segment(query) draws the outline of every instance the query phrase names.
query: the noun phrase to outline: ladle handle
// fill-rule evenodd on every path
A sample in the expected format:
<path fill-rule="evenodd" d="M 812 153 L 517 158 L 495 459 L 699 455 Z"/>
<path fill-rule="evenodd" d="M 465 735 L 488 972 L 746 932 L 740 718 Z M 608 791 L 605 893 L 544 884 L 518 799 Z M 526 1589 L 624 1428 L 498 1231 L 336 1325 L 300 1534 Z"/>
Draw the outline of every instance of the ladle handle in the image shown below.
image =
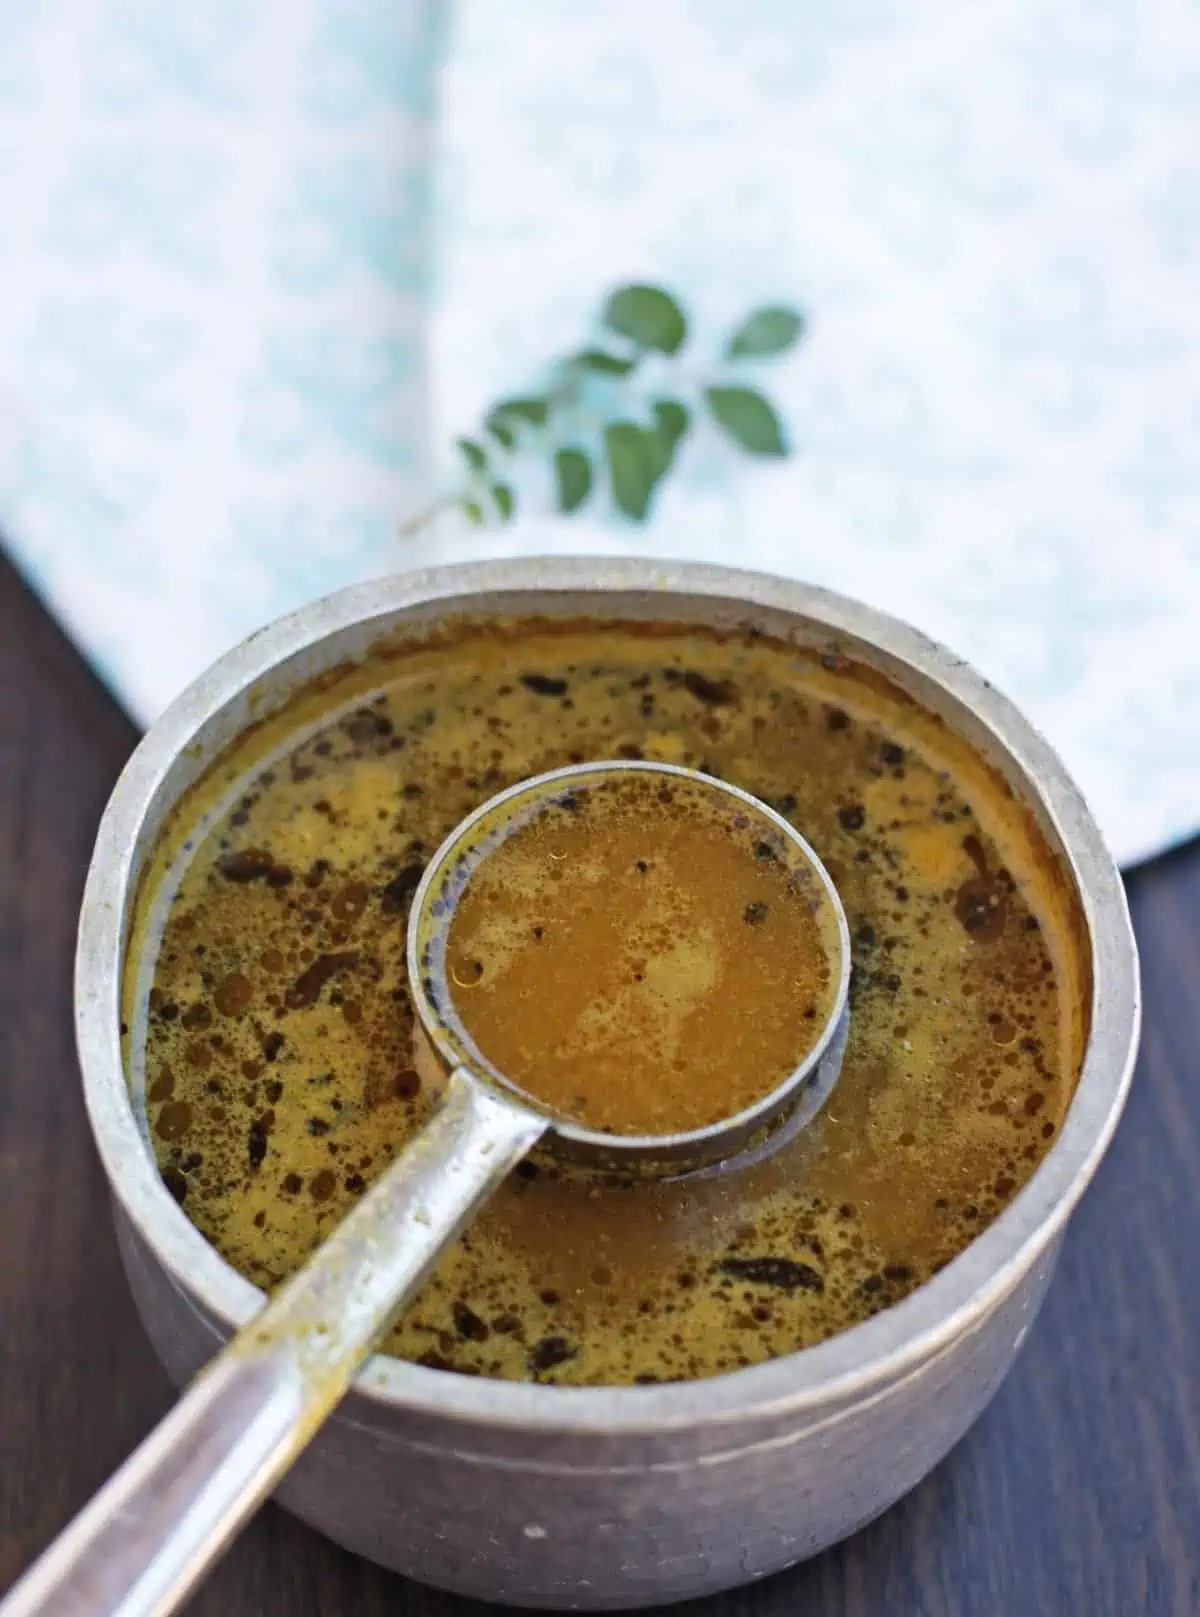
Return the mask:
<path fill-rule="evenodd" d="M 303 1267 L 194 1381 L 173 1410 L 0 1603 L 0 1617 L 158 1617 L 175 1609 L 298 1455 L 347 1390 L 358 1368 L 480 1203 L 545 1131 L 540 1120 L 456 1071 L 430 1123 Z"/>

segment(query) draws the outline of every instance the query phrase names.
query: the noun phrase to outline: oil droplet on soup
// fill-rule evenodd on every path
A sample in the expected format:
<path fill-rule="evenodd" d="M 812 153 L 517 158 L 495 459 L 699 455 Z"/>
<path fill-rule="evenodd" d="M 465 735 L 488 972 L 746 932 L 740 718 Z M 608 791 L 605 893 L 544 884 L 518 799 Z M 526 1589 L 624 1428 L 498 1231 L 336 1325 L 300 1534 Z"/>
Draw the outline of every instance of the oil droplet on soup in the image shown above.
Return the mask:
<path fill-rule="evenodd" d="M 621 1135 L 667 1135 L 697 1130 L 733 1116 L 768 1096 L 803 1062 L 829 1019 L 832 971 L 819 918 L 824 905 L 814 873 L 785 836 L 720 789 L 682 779 L 635 773 L 580 784 L 509 833 L 468 880 L 450 922 L 446 963 L 454 1012 L 479 1051 L 507 1080 L 557 1115 L 595 1130 Z"/>
<path fill-rule="evenodd" d="M 530 775 L 592 759 L 643 756 L 716 774 L 770 803 L 808 838 L 838 887 L 850 925 L 854 965 L 849 1045 L 834 1098 L 800 1138 L 754 1169 L 677 1183 L 593 1181 L 541 1157 L 522 1163 L 451 1251 L 389 1336 L 389 1351 L 447 1371 L 550 1382 L 603 1384 L 699 1377 L 739 1368 L 824 1340 L 896 1302 L 958 1254 L 1015 1195 L 1057 1137 L 1080 1065 L 1090 984 L 1070 889 L 1032 820 L 968 745 L 872 673 L 756 636 L 702 634 L 647 625 L 471 625 L 426 646 L 397 646 L 317 687 L 240 741 L 175 811 L 143 883 L 126 976 L 127 1059 L 167 1188 L 207 1238 L 247 1277 L 268 1288 L 294 1269 L 424 1123 L 444 1076 L 416 1034 L 404 965 L 406 916 L 426 862 L 454 825 L 494 793 Z M 755 923 L 741 919 L 736 934 L 752 945 Z"/>

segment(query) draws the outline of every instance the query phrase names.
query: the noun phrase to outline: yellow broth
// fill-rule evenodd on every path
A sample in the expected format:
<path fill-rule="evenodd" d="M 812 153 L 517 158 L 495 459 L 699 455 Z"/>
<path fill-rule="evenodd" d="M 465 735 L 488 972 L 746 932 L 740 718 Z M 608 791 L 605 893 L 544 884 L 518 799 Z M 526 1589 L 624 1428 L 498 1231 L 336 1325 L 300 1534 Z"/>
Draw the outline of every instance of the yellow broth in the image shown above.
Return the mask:
<path fill-rule="evenodd" d="M 899 1300 L 964 1248 L 1026 1181 L 1062 1126 L 1085 1042 L 1089 970 L 1072 893 L 1032 820 L 989 766 L 948 728 L 871 672 L 766 640 L 632 625 L 465 625 L 434 643 L 394 647 L 329 677 L 233 747 L 174 813 L 143 881 L 125 980 L 126 1044 L 131 1082 L 169 1189 L 202 1232 L 247 1277 L 268 1288 L 294 1269 L 423 1123 L 443 1076 L 416 1039 L 404 963 L 405 919 L 425 862 L 455 823 L 489 796 L 529 775 L 587 759 L 640 756 L 702 768 L 761 796 L 800 828 L 827 866 L 849 915 L 854 962 L 850 1038 L 841 1080 L 825 1110 L 799 1140 L 744 1172 L 677 1183 L 591 1181 L 543 1158 L 520 1166 L 445 1259 L 388 1338 L 389 1351 L 447 1371 L 564 1383 L 622 1383 L 715 1375 L 817 1343 Z"/>
<path fill-rule="evenodd" d="M 607 1134 L 664 1136 L 702 1129 L 746 1110 L 776 1089 L 800 1066 L 829 1020 L 833 969 L 821 932 L 822 897 L 812 867 L 779 830 L 739 800 L 703 782 L 634 772 L 581 782 L 508 831 L 470 876 L 453 909 L 446 946 L 446 983 L 457 1019 L 494 1070 L 557 1116 Z"/>

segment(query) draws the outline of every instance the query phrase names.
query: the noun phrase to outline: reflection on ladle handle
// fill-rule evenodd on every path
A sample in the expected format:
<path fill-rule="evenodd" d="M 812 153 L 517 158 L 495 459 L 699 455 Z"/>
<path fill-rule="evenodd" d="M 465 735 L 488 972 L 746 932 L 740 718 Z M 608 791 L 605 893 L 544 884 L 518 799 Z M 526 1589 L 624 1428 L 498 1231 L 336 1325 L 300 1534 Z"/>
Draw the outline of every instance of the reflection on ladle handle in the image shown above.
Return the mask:
<path fill-rule="evenodd" d="M 545 1131 L 543 1122 L 458 1072 L 449 1081 L 443 1103 L 420 1135 L 300 1270 L 200 1375 L 168 1416 L 0 1604 L 0 1617 L 157 1617 L 175 1609 L 258 1504 L 272 1489 L 347 1390 L 357 1369 L 476 1208 Z"/>

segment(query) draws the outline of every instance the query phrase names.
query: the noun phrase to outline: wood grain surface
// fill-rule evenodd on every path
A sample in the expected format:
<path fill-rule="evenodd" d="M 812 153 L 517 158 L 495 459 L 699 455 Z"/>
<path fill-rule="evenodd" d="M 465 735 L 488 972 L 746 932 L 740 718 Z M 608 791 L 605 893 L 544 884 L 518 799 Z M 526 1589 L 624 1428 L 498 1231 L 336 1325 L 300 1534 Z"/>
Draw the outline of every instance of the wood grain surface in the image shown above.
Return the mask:
<path fill-rule="evenodd" d="M 1011 1376 L 974 1430 L 913 1494 L 861 1534 L 806 1565 L 756 1586 L 687 1608 L 698 1617 L 1044 1617 L 1197 1617 L 1200 1591 L 1200 842 L 1137 871 L 1128 882 L 1144 967 L 1146 1012 L 1143 1054 L 1127 1113 L 1098 1179 L 1073 1222 L 1050 1298 Z M 0 1590 L 5 1589 L 167 1408 L 171 1392 L 142 1334 L 119 1266 L 101 1171 L 88 1134 L 72 1041 L 71 968 L 77 906 L 96 823 L 136 731 L 0 558 Z M 196 1617 L 470 1617 L 489 1608 L 414 1586 L 340 1551 L 272 1506 L 260 1514 L 192 1603 Z"/>

